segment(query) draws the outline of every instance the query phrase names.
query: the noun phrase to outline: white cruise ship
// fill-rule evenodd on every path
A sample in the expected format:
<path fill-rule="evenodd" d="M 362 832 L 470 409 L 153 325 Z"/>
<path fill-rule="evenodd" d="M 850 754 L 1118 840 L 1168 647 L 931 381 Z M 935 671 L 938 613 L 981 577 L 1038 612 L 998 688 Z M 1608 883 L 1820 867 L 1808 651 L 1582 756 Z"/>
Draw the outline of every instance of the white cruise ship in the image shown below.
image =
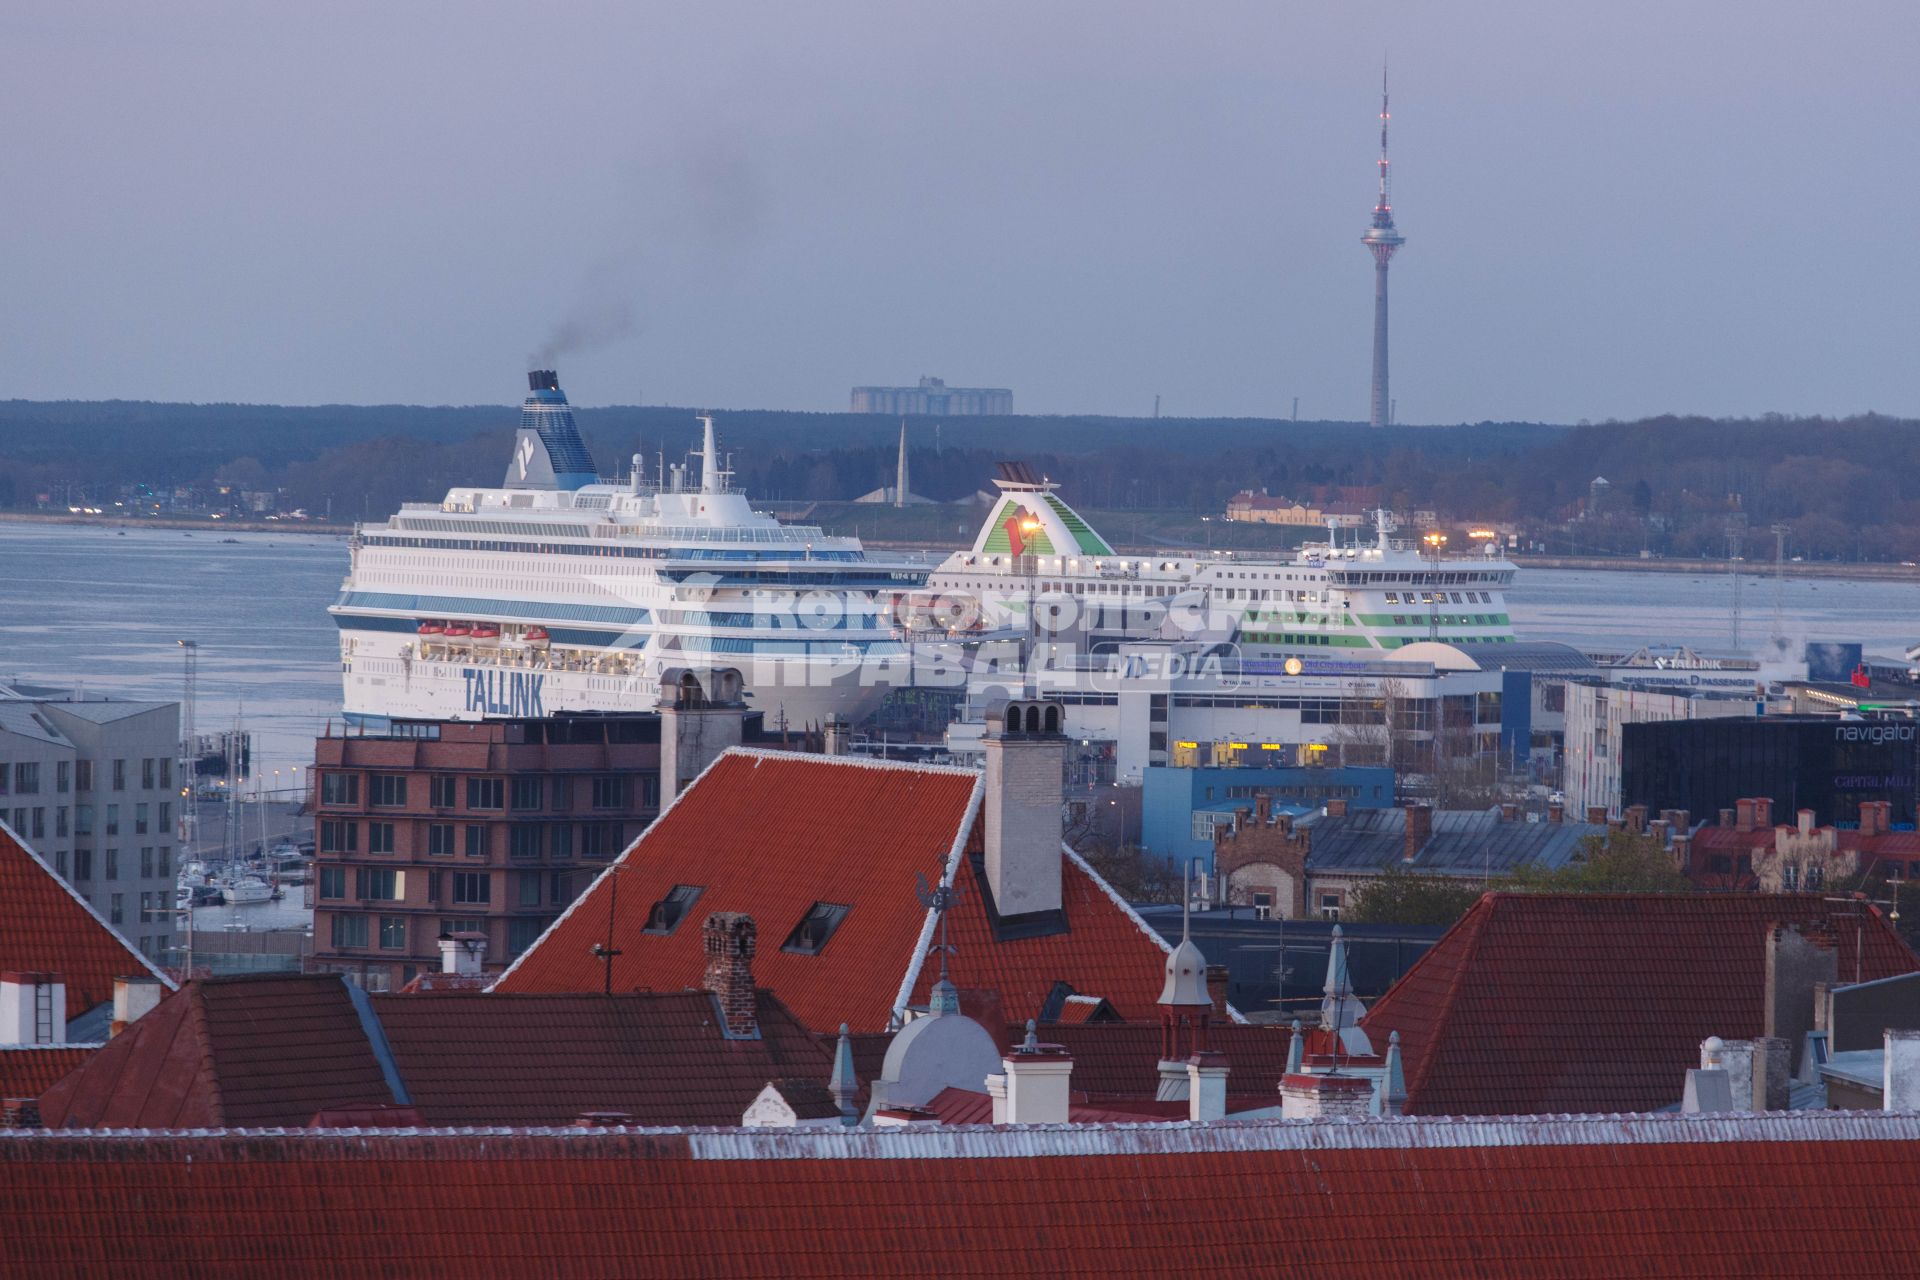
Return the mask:
<path fill-rule="evenodd" d="M 332 612 L 339 629 L 347 722 L 379 728 L 394 720 L 541 716 L 566 711 L 632 711 L 654 707 L 662 674 L 672 668 L 738 668 L 746 679 L 750 707 L 766 712 L 767 727 L 803 728 L 836 713 L 856 721 L 877 705 L 891 683 L 908 683 L 905 653 L 884 613 L 892 596 L 925 583 L 925 563 L 869 557 L 857 538 L 825 536 L 818 527 L 783 526 L 729 486 L 706 418 L 698 467 L 661 465 L 649 483 L 638 455 L 626 480 L 601 481 L 553 371 L 535 371 L 504 483 L 498 488 L 455 487 L 438 503 L 408 504 L 383 523 L 359 525 L 351 541 L 351 568 Z"/>
<path fill-rule="evenodd" d="M 1082 638 L 1141 636 L 1235 642 L 1244 658 L 1276 658 L 1309 655 L 1362 658 L 1419 641 L 1499 643 L 1515 640 L 1503 595 L 1517 568 L 1492 554 L 1447 557 L 1416 541 L 1395 540 L 1387 513 L 1378 513 L 1372 539 L 1353 532 L 1345 546 L 1331 527 L 1326 542 L 1306 544 L 1286 558 L 1241 552 L 1120 554 L 1058 495 L 1055 485 L 1018 463 L 1004 463 L 995 481 L 1001 495 L 970 549 L 949 555 L 932 573 L 924 590 L 907 597 L 905 621 L 987 631 L 1033 628 L 1036 634 Z"/>

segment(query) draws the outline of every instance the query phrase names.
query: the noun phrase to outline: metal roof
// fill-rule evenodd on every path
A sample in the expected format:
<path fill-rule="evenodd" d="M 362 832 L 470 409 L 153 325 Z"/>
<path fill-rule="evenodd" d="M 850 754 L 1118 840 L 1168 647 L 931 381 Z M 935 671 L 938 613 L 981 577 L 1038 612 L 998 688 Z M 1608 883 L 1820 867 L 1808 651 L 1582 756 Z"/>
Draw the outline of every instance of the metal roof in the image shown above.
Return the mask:
<path fill-rule="evenodd" d="M 1598 667 L 1587 655 L 1569 645 L 1548 641 L 1523 641 L 1502 643 L 1456 643 L 1451 646 L 1470 659 L 1483 671 L 1504 670 L 1557 673 L 1598 671 Z"/>
<path fill-rule="evenodd" d="M 1309 871 L 1379 871 L 1396 868 L 1441 875 L 1476 875 L 1507 872 L 1522 866 L 1562 867 L 1571 862 L 1585 836 L 1605 836 L 1607 826 L 1575 822 L 1504 821 L 1498 810 L 1434 810 L 1432 835 L 1410 864 L 1403 859 L 1407 812 L 1400 807 L 1351 811 L 1346 817 L 1325 816 L 1305 823 L 1313 833 L 1307 864 Z"/>

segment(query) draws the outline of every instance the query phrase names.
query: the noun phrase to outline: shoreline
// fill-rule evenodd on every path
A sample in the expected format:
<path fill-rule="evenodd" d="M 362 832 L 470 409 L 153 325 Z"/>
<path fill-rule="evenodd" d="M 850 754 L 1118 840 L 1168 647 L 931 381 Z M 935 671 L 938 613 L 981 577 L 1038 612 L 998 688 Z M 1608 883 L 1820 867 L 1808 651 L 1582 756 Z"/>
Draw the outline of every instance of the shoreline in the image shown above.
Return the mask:
<path fill-rule="evenodd" d="M 47 525 L 68 525 L 126 530 L 134 528 L 216 532 L 281 533 L 307 535 L 351 536 L 353 526 L 317 521 L 279 521 L 170 517 L 153 517 L 4 511 L 0 513 L 0 523 Z"/>
<path fill-rule="evenodd" d="M 1585 571 L 1621 571 L 1696 575 L 1707 574 L 1728 575 L 1730 561 L 1714 559 L 1688 559 L 1527 555 L 1509 557 L 1521 569 L 1531 568 Z M 1880 562 L 1790 561 L 1781 565 L 1759 560 L 1742 562 L 1742 577 L 1763 578 L 1779 573 L 1784 577 L 1913 582 L 1920 582 L 1920 567 Z"/>

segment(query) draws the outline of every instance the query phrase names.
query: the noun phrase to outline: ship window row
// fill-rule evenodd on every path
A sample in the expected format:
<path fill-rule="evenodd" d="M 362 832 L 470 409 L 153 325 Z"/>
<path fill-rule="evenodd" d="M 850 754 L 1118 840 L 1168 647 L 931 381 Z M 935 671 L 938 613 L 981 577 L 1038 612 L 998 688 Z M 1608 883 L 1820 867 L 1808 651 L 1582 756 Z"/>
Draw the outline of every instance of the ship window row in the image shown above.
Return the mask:
<path fill-rule="evenodd" d="M 789 560 L 792 552 L 771 553 L 747 549 L 618 546 L 601 543 L 579 542 L 560 543 L 370 534 L 361 536 L 362 545 L 442 551 L 454 550 L 530 554 L 575 555 L 606 558 L 677 559 L 700 561 L 734 561 Z M 806 552 L 804 559 L 834 563 L 858 563 L 864 558 L 861 552 L 822 550 Z M 541 526 L 528 525 L 525 529 L 489 530 L 485 531 L 522 532 L 533 535 L 586 537 L 585 530 L 553 532 Z M 408 521 L 407 528 L 417 527 L 420 522 Z"/>
<path fill-rule="evenodd" d="M 461 616 L 531 618 L 627 624 L 646 623 L 651 616 L 647 609 L 550 602 L 539 602 L 374 592 L 344 592 L 337 607 L 379 609 L 408 612 L 417 617 Z"/>
<path fill-rule="evenodd" d="M 1450 602 L 1454 604 L 1494 603 L 1490 593 L 1470 591 L 1464 593 L 1465 597 L 1464 601 L 1461 592 L 1442 593 L 1424 593 L 1406 592 L 1404 602 L 1399 592 L 1389 591 L 1384 593 L 1386 604 L 1424 604 Z M 1439 599 L 1432 598 L 1437 594 Z"/>

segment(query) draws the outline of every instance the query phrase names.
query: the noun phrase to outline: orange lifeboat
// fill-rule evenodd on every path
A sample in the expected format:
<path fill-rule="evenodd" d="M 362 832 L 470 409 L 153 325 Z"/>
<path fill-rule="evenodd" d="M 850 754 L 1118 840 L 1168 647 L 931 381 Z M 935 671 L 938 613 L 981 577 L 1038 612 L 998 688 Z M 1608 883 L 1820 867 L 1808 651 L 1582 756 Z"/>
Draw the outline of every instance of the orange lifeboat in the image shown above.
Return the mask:
<path fill-rule="evenodd" d="M 526 629 L 523 637 L 527 642 L 542 643 L 549 641 L 549 634 L 545 628 L 534 626 Z"/>
<path fill-rule="evenodd" d="M 449 622 L 445 628 L 444 634 L 449 637 L 466 637 L 473 634 L 473 628 L 466 622 Z"/>
<path fill-rule="evenodd" d="M 445 633 L 447 629 L 444 623 L 425 619 L 418 624 L 417 631 L 419 635 L 440 635 Z"/>

